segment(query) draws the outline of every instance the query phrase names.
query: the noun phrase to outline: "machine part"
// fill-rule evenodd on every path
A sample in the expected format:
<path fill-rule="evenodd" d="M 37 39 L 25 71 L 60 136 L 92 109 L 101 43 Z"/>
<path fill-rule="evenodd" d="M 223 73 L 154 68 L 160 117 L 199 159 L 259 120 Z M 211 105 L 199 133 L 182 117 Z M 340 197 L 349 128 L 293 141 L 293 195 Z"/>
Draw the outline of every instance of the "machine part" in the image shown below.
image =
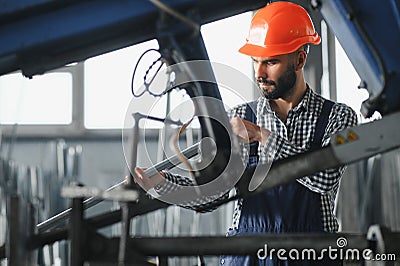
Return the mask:
<path fill-rule="evenodd" d="M 369 254 L 372 259 L 365 262 L 367 266 L 374 265 L 394 265 L 395 259 L 400 257 L 400 232 L 392 232 L 387 228 L 383 226 L 379 225 L 373 225 L 369 227 L 367 234 L 367 238 L 371 243 L 371 249 L 373 252 L 373 254 Z M 373 256 L 378 254 L 387 256 L 387 260 L 383 260 L 380 262 L 375 260 Z"/>
<path fill-rule="evenodd" d="M 136 76 L 136 74 L 137 68 L 143 57 L 145 55 L 149 52 L 154 51 L 158 52 L 159 54 L 159 51 L 155 49 L 149 49 L 142 53 L 142 54 L 139 58 L 134 68 L 131 81 L 131 92 L 134 97 L 138 98 L 142 96 L 143 94 L 147 92 L 154 97 L 159 97 L 165 94 L 166 90 L 162 91 L 160 94 L 154 93 L 149 88 L 151 84 L 160 70 L 163 65 L 162 60 L 162 56 L 158 57 L 148 68 L 144 77 L 144 84 L 143 82 L 144 89 L 143 91 L 139 93 L 135 93 L 134 88 L 134 80 Z M 161 62 L 158 68 L 155 72 L 154 76 L 149 80 L 151 81 L 147 81 L 147 76 L 149 72 L 152 68 L 157 62 Z"/>
<path fill-rule="evenodd" d="M 141 119 L 148 119 L 161 122 L 178 125 L 182 125 L 182 123 L 178 121 L 174 121 L 168 118 L 160 118 L 147 115 L 137 112 L 132 114 L 134 121 L 133 131 L 132 134 L 131 155 L 130 162 L 127 162 L 128 164 L 129 171 L 131 175 L 131 177 L 129 181 L 127 181 L 131 184 L 133 184 L 133 177 L 134 173 L 133 169 L 136 167 L 137 163 L 137 158 L 138 144 L 140 137 L 139 123 Z M 165 165 L 160 165 L 161 169 L 169 169 L 173 167 L 167 168 L 162 168 Z M 196 150 L 195 146 L 193 150 Z M 169 162 L 165 161 L 163 161 L 167 163 Z"/>
<path fill-rule="evenodd" d="M 129 186 L 134 184 L 133 178 L 135 177 L 134 168 L 136 167 L 137 163 L 138 144 L 140 139 L 140 133 L 139 129 L 140 129 L 139 125 L 140 121 L 143 117 L 142 115 L 138 113 L 134 113 L 133 115 L 134 123 L 132 135 L 132 141 L 131 160 L 129 164 L 128 164 L 130 175 L 128 182 Z"/>
<path fill-rule="evenodd" d="M 400 61 L 400 53 L 397 48 L 400 42 L 400 29 L 399 16 L 400 6 L 393 1 L 385 1 L 377 5 L 374 1 L 354 0 L 350 1 L 344 0 L 319 0 L 317 7 L 342 46 L 363 82 L 363 86 L 368 90 L 370 97 L 363 104 L 361 110 L 364 116 L 369 117 L 377 110 L 383 115 L 397 111 L 400 107 L 400 92 L 397 87 L 400 82 L 400 74 L 398 62 Z"/>
<path fill-rule="evenodd" d="M 284 54 L 288 54 L 295 51 L 305 44 L 312 44 L 317 45 L 321 42 L 321 38 L 316 31 L 310 17 L 305 9 L 299 5 L 288 2 L 274 2 L 258 10 L 253 17 L 251 22 L 248 36 L 246 40 L 246 44 L 239 49 L 239 52 L 249 56 L 258 57 L 269 57 Z"/>
<path fill-rule="evenodd" d="M 337 158 L 343 164 L 347 164 L 361 159 L 366 158 L 392 150 L 400 146 L 400 135 L 396 133 L 400 130 L 398 122 L 400 118 L 400 111 L 386 116 L 381 119 L 376 121 L 345 129 L 331 138 L 331 143 L 334 153 L 334 158 Z M 344 142 L 341 141 L 343 138 Z"/>

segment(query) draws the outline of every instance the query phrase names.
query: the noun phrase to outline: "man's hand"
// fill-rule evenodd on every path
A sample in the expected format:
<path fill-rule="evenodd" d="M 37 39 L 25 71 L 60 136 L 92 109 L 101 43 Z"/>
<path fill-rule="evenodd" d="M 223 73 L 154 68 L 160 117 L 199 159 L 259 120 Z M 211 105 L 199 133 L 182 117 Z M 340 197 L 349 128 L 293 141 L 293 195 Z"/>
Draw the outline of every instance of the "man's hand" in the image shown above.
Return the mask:
<path fill-rule="evenodd" d="M 242 119 L 238 117 L 234 117 L 230 122 L 233 132 L 236 135 L 241 139 L 246 142 L 250 143 L 256 141 L 260 142 L 264 146 L 270 134 L 270 131 L 264 128 L 261 128 L 257 125 L 244 119 Z"/>
<path fill-rule="evenodd" d="M 133 181 L 138 184 L 146 191 L 147 191 L 157 186 L 160 187 L 165 184 L 166 181 L 163 173 L 161 172 L 157 173 L 157 174 L 150 177 L 148 177 L 145 173 L 146 168 L 141 168 L 137 167 L 134 169 L 137 177 Z"/>

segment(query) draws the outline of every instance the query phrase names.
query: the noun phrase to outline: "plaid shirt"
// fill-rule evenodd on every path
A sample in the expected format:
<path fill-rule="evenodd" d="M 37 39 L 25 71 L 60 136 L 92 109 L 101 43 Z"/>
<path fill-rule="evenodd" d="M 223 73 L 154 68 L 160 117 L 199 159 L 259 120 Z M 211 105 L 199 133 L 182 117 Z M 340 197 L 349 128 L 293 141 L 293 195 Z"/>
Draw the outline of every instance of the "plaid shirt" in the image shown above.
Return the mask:
<path fill-rule="evenodd" d="M 271 160 L 278 160 L 307 151 L 310 147 L 314 133 L 317 119 L 322 109 L 324 98 L 307 88 L 306 94 L 301 101 L 296 107 L 289 111 L 285 122 L 282 122 L 271 108 L 268 100 L 264 97 L 260 97 L 257 101 L 257 125 L 271 131 L 270 136 L 265 146 L 259 145 L 259 154 L 260 162 L 264 163 Z M 336 232 L 338 229 L 338 223 L 334 213 L 335 200 L 339 184 L 340 179 L 346 167 L 341 167 L 336 169 L 329 169 L 307 176 L 297 179 L 297 181 L 311 190 L 320 194 L 321 198 L 321 207 L 323 224 L 325 232 Z M 352 109 L 344 104 L 339 103 L 335 103 L 329 116 L 329 120 L 322 141 L 322 145 L 325 146 L 329 144 L 330 138 L 333 134 L 346 128 L 357 124 L 357 115 Z M 167 183 L 156 191 L 162 195 L 176 189 L 180 186 L 194 185 L 191 179 L 166 172 Z M 184 206 L 195 210 L 201 208 L 202 212 L 205 209 L 209 211 L 214 209 L 207 209 L 207 205 L 213 202 L 222 199 L 227 198 L 229 193 L 225 193 L 214 198 L 201 199 Z M 245 119 L 246 104 L 242 104 L 234 108 L 228 112 L 229 119 L 237 116 Z M 237 229 L 240 217 L 242 205 L 242 201 L 240 198 L 235 205 L 232 227 Z M 243 159 L 249 153 L 243 144 Z"/>

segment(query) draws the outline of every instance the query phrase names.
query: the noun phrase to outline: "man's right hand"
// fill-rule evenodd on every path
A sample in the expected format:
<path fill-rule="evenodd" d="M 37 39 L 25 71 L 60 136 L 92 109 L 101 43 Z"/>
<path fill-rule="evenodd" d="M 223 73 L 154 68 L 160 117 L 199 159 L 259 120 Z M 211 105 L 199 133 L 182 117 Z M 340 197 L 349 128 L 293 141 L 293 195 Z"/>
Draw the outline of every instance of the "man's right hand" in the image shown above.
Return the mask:
<path fill-rule="evenodd" d="M 233 133 L 239 137 L 242 140 L 248 143 L 252 142 L 257 141 L 263 145 L 265 145 L 266 142 L 270 134 L 270 133 L 269 129 L 261 128 L 257 125 L 244 119 L 237 117 L 233 117 L 230 121 Z"/>
<path fill-rule="evenodd" d="M 146 191 L 147 191 L 155 187 L 160 187 L 164 185 L 166 181 L 164 174 L 165 173 L 160 172 L 150 177 L 148 177 L 145 173 L 146 168 L 142 168 L 136 167 L 134 170 L 136 174 L 137 178 L 134 178 L 134 182 L 138 184 Z"/>

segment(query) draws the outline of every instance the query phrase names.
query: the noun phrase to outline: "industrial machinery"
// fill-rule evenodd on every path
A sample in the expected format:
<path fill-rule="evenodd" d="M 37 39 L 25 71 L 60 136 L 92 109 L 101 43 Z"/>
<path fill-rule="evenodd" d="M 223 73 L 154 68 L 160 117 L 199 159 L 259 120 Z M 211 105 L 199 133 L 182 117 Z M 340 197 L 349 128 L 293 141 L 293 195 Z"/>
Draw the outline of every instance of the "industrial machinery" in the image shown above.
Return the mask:
<path fill-rule="evenodd" d="M 211 1 L 207 0 L 93 1 L 56 1 L 39 0 L 26 2 L 1 1 L 0 20 L 0 75 L 19 70 L 28 78 L 52 69 L 154 38 L 158 40 L 162 57 L 180 79 L 192 81 L 180 83 L 190 97 L 203 99 L 208 98 L 219 100 L 220 104 L 209 104 L 202 100 L 194 100 L 201 128 L 201 137 L 213 139 L 216 156 L 208 166 L 195 173 L 196 182 L 201 185 L 212 181 L 218 176 L 239 175 L 237 185 L 241 192 L 240 197 L 244 197 L 324 169 L 343 165 L 400 147 L 399 126 L 400 92 L 397 87 L 400 82 L 400 53 L 398 49 L 400 42 L 400 3 L 396 0 L 380 1 L 312 0 L 306 3 L 321 14 L 344 48 L 362 80 L 360 86 L 368 90 L 370 97 L 363 105 L 362 112 L 368 117 L 378 110 L 384 118 L 378 121 L 347 129 L 333 137 L 330 145 L 319 150 L 305 153 L 274 163 L 266 178 L 253 168 L 239 173 L 228 167 L 229 162 L 237 160 L 240 156 L 236 141 L 230 133 L 229 121 L 223 108 L 218 87 L 215 83 L 203 82 L 205 76 L 209 80 L 215 79 L 199 29 L 203 24 L 247 11 L 254 10 L 265 5 L 267 1 L 255 0 L 241 1 L 231 0 Z M 147 265 L 146 256 L 158 256 L 161 265 L 167 256 L 186 256 L 253 253 L 266 242 L 275 247 L 305 247 L 310 241 L 317 240 L 316 249 L 332 245 L 338 236 L 316 235 L 276 235 L 227 238 L 223 237 L 137 238 L 129 236 L 129 221 L 133 217 L 166 207 L 171 204 L 151 198 L 134 188 L 127 194 L 122 193 L 111 195 L 104 193 L 97 193 L 83 187 L 75 187 L 64 191 L 64 195 L 72 197 L 72 208 L 58 216 L 36 226 L 35 222 L 25 210 L 31 210 L 16 196 L 10 197 L 9 204 L 15 211 L 9 218 L 11 222 L 6 243 L 0 247 L 0 258 L 7 258 L 10 265 L 32 265 L 34 250 L 46 244 L 63 239 L 71 240 L 71 265 L 81 265 L 85 262 L 99 263 L 104 261 L 121 265 Z M 347 235 L 348 248 L 390 251 L 399 254 L 400 234 L 374 226 L 367 235 Z M 123 202 L 121 209 L 87 219 L 83 218 L 84 209 L 104 198 L 110 198 Z M 106 238 L 95 231 L 100 228 L 121 221 L 123 225 L 121 238 Z M 175 166 L 173 158 L 154 166 L 156 171 Z M 249 191 L 248 184 L 252 178 L 264 180 L 255 191 Z M 57 221 L 70 218 L 70 227 L 53 228 Z M 201 73 L 185 62 L 202 60 Z M 195 147 L 182 152 L 188 157 L 194 156 Z M 22 222 L 27 220 L 30 226 L 21 227 Z M 130 169 L 137 164 L 133 158 Z"/>

